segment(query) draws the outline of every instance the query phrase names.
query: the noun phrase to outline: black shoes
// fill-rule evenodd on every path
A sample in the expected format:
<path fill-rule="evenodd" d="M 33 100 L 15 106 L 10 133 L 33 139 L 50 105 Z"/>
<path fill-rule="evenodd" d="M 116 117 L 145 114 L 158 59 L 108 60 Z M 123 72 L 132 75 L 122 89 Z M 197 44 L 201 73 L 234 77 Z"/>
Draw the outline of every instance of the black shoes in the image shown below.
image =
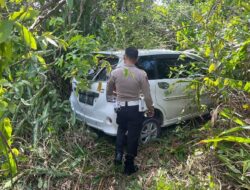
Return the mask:
<path fill-rule="evenodd" d="M 126 159 L 124 163 L 125 164 L 124 167 L 124 174 L 129 176 L 130 175 L 138 171 L 138 167 L 134 164 L 134 156 L 126 155 Z M 117 166 L 122 165 L 123 155 L 122 153 L 118 152 L 115 155 L 114 164 Z"/>
<path fill-rule="evenodd" d="M 119 152 L 115 154 L 114 164 L 117 165 L 117 166 L 122 164 L 123 156 L 123 154 Z"/>
<path fill-rule="evenodd" d="M 126 175 L 130 175 L 138 171 L 138 167 L 134 164 L 134 157 L 132 156 L 126 155 L 126 159 L 124 169 L 124 174 Z"/>

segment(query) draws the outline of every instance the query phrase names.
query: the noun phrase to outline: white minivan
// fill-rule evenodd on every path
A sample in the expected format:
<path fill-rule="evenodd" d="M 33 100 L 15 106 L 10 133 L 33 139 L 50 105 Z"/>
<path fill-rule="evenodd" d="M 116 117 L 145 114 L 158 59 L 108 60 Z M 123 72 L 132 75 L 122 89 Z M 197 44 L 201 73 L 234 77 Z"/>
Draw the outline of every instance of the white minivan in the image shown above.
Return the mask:
<path fill-rule="evenodd" d="M 191 69 L 194 64 L 203 62 L 203 59 L 196 54 L 185 51 L 176 51 L 161 49 L 155 49 L 153 50 L 139 50 L 139 58 L 137 66 L 146 72 L 149 80 L 151 93 L 155 109 L 155 116 L 152 118 L 145 117 L 140 139 L 141 143 L 146 143 L 159 135 L 161 127 L 165 127 L 176 123 L 180 121 L 189 119 L 205 113 L 204 111 L 201 111 L 197 105 L 195 98 L 196 93 L 194 89 L 187 87 L 192 79 L 189 73 L 188 69 Z M 72 85 L 72 92 L 70 97 L 71 107 L 77 118 L 89 126 L 100 130 L 109 135 L 115 136 L 117 132 L 116 115 L 113 103 L 106 100 L 106 87 L 109 74 L 105 68 L 100 68 L 91 81 L 91 86 L 89 90 L 76 93 L 76 89 L 77 81 L 73 80 Z M 123 64 L 123 59 L 124 51 L 105 51 L 97 53 L 102 55 L 102 58 L 109 62 L 113 68 Z M 200 104 L 207 105 L 211 104 L 209 98 L 205 95 L 200 95 Z"/>

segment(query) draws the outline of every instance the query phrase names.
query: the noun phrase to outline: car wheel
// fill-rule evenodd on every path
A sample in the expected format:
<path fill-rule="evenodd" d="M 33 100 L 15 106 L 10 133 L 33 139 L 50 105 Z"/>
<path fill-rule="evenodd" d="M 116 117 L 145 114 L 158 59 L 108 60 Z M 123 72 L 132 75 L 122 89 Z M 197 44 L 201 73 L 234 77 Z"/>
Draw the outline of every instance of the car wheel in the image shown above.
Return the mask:
<path fill-rule="evenodd" d="M 145 144 L 154 139 L 158 137 L 159 137 L 160 131 L 160 125 L 158 120 L 153 118 L 151 118 L 146 120 L 145 120 L 143 124 L 142 131 L 141 129 L 140 142 L 141 144 Z"/>

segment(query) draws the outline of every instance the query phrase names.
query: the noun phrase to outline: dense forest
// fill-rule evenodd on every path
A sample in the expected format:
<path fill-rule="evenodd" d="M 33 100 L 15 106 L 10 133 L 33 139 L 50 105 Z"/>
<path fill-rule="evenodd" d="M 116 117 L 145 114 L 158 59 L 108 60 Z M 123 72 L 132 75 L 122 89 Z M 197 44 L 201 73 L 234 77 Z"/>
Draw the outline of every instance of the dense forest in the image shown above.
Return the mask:
<path fill-rule="evenodd" d="M 152 189 L 250 189 L 250 25 L 250 2 L 246 0 L 164 0 L 160 1 L 146 0 L 0 0 L 0 189 Z M 114 145 L 113 139 L 106 136 L 97 134 L 77 120 L 71 110 L 69 100 L 72 77 L 77 78 L 79 89 L 87 89 L 89 85 L 88 74 L 89 70 L 98 65 L 98 55 L 92 53 L 102 50 L 117 50 L 124 49 L 129 46 L 133 46 L 142 49 L 155 49 L 188 50 L 196 52 L 206 60 L 206 73 L 200 79 L 194 79 L 189 87 L 195 91 L 195 97 L 198 105 L 200 94 L 207 90 L 214 103 L 210 119 L 201 121 L 193 120 L 170 127 L 162 132 L 161 136 L 154 141 L 141 146 L 137 161 L 141 170 L 132 176 L 126 177 L 112 164 Z"/>

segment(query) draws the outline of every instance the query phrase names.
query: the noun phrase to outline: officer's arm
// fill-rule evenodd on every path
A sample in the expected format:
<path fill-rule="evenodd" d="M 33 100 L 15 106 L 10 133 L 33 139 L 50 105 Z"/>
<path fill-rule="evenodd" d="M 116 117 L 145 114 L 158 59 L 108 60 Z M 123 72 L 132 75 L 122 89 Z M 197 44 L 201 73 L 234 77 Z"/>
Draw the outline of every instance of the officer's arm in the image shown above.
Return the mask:
<path fill-rule="evenodd" d="M 143 77 L 142 75 L 141 89 L 144 96 L 144 98 L 147 108 L 151 111 L 153 111 L 154 110 L 153 103 L 150 91 L 150 88 L 147 75 L 144 71 Z"/>
<path fill-rule="evenodd" d="M 113 93 L 115 89 L 115 78 L 113 72 L 111 72 L 111 75 L 107 83 L 106 93 L 106 97 L 107 101 L 112 101 L 114 93 Z"/>

